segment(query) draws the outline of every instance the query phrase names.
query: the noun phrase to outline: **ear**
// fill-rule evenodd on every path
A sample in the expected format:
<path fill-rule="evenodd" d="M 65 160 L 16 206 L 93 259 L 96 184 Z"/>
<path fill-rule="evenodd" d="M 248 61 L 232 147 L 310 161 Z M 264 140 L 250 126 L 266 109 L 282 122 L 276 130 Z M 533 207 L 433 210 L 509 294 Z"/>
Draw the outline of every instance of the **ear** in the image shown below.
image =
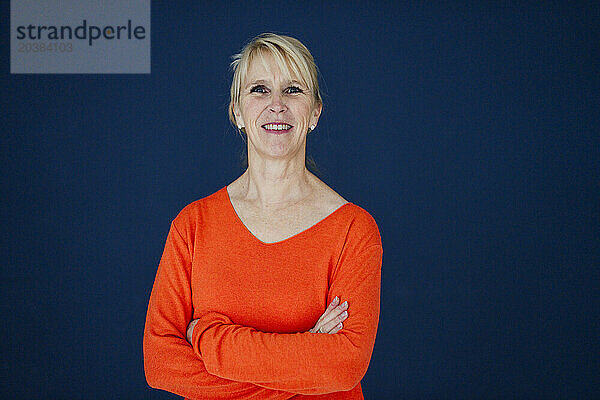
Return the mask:
<path fill-rule="evenodd" d="M 233 111 L 236 121 L 237 126 L 240 127 L 245 127 L 245 124 L 242 117 L 240 112 L 239 111 L 239 107 L 236 105 L 233 106 Z"/>
<path fill-rule="evenodd" d="M 311 126 L 316 126 L 317 124 L 322 111 L 322 104 L 320 103 L 316 105 L 313 111 L 311 118 Z"/>

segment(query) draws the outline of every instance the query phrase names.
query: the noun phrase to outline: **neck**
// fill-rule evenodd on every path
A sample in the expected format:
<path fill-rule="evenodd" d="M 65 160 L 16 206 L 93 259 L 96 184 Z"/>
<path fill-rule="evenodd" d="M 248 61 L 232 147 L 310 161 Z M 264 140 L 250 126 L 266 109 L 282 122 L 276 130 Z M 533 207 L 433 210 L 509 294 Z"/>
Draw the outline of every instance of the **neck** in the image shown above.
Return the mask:
<path fill-rule="evenodd" d="M 249 159 L 248 168 L 240 178 L 240 194 L 245 200 L 266 211 L 274 211 L 289 207 L 305 199 L 313 192 L 312 175 L 305 167 L 304 160 L 300 162 L 291 160 L 266 160 L 259 158 L 254 160 Z"/>

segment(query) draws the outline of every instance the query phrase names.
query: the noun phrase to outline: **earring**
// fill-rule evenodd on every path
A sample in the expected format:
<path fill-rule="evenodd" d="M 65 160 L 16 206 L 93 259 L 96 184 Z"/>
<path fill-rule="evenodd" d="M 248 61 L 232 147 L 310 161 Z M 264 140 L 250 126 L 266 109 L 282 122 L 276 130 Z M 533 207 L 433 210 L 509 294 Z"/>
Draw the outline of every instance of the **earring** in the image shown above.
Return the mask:
<path fill-rule="evenodd" d="M 312 132 L 315 128 L 315 125 L 312 125 L 309 130 L 308 133 Z"/>
<path fill-rule="evenodd" d="M 238 129 L 243 133 L 246 134 L 246 132 L 245 127 L 238 125 Z"/>

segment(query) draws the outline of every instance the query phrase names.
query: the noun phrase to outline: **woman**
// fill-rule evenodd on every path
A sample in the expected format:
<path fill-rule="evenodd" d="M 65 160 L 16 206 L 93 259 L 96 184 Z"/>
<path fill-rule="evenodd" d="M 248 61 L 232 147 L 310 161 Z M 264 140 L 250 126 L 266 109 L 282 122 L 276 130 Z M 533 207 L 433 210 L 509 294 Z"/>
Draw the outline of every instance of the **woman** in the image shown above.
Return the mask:
<path fill-rule="evenodd" d="M 148 385 L 194 399 L 287 399 L 318 395 L 325 399 L 363 399 L 360 381 L 366 372 L 372 352 L 378 325 L 382 244 L 376 223 L 367 211 L 347 201 L 305 168 L 306 135 L 317 127 L 322 105 L 313 57 L 303 44 L 294 38 L 272 34 L 262 34 L 251 41 L 234 59 L 229 114 L 231 120 L 246 137 L 248 168 L 238 179 L 214 193 L 185 206 L 172 222 L 150 298 L 144 334 L 144 365 Z"/>

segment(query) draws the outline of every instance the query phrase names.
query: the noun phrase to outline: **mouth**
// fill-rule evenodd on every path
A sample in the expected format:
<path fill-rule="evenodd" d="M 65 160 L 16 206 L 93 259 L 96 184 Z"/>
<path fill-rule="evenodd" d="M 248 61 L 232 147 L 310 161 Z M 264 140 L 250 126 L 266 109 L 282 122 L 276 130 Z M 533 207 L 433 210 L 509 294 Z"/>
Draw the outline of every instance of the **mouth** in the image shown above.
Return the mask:
<path fill-rule="evenodd" d="M 263 125 L 262 124 L 262 128 L 266 130 L 267 132 L 275 134 L 281 134 L 289 132 L 293 127 L 294 126 L 284 123 L 268 123 Z"/>

